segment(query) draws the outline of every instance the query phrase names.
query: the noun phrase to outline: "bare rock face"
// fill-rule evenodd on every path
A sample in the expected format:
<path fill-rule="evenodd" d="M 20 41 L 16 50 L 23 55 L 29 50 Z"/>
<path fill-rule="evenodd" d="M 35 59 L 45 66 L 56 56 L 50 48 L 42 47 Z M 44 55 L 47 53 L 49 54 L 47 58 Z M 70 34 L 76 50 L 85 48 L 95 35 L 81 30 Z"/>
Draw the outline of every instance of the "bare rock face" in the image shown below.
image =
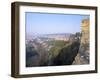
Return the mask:
<path fill-rule="evenodd" d="M 88 44 L 89 42 L 89 28 L 90 24 L 89 23 L 89 19 L 86 19 L 82 21 L 82 25 L 81 28 L 82 26 L 82 30 L 81 33 L 82 31 L 81 43 L 84 44 Z"/>
<path fill-rule="evenodd" d="M 81 30 L 81 36 L 80 45 L 79 52 L 75 58 L 75 59 L 73 63 L 74 64 L 89 64 L 89 57 L 90 59 L 89 54 L 90 56 L 89 51 L 89 34 L 90 30 L 89 32 L 90 23 L 89 19 L 84 19 L 83 21 L 82 19 Z"/>

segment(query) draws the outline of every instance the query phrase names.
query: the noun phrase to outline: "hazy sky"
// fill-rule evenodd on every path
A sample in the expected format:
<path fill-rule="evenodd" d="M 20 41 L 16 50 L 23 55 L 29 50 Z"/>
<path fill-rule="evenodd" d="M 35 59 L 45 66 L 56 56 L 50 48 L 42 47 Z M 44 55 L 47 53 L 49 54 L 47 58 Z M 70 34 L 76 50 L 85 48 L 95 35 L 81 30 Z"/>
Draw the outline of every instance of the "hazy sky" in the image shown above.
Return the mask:
<path fill-rule="evenodd" d="M 67 14 L 66 15 L 62 14 L 54 14 L 40 13 L 34 13 L 26 12 L 25 14 L 26 18 L 25 16 L 26 23 L 25 21 L 26 25 L 26 33 L 29 34 L 45 34 L 60 33 L 71 33 L 80 32 L 81 30 L 81 23 L 82 19 L 86 19 L 90 17 L 87 15 L 73 15 L 69 14 L 71 15 Z"/>

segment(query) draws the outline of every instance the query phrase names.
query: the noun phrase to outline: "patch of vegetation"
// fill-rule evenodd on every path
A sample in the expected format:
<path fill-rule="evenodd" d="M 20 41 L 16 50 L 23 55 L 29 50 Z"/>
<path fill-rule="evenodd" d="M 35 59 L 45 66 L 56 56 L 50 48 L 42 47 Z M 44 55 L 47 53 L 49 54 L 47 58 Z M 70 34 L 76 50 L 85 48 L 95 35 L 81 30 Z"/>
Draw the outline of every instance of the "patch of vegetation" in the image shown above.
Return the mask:
<path fill-rule="evenodd" d="M 50 45 L 56 46 L 59 47 L 64 47 L 62 46 L 66 45 L 67 42 L 62 40 L 54 40 L 46 42 Z"/>
<path fill-rule="evenodd" d="M 50 49 L 48 53 L 49 53 L 49 58 L 53 58 L 57 56 L 62 48 L 66 45 L 66 43 L 68 42 L 59 40 L 55 40 L 53 41 L 49 41 L 49 45 L 50 45 L 54 46 Z"/>

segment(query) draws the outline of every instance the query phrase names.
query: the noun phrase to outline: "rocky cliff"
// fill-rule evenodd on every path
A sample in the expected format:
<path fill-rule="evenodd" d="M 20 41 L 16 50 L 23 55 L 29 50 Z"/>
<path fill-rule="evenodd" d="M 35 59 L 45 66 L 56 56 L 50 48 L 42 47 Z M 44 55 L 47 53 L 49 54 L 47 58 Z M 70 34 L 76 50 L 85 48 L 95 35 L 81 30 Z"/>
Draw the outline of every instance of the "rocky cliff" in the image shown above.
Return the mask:
<path fill-rule="evenodd" d="M 81 28 L 81 34 L 80 45 L 79 52 L 75 58 L 75 59 L 73 63 L 74 64 L 89 64 L 89 34 L 90 30 L 89 32 L 90 23 L 89 19 L 84 19 L 83 21 L 82 19 Z"/>

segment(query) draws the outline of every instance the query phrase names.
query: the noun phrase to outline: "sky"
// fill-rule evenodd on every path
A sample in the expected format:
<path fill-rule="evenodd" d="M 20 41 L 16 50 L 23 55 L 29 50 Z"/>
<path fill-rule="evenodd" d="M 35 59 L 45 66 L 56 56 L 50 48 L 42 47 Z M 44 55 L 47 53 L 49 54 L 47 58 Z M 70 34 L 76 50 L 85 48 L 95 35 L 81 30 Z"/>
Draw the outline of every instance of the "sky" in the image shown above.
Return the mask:
<path fill-rule="evenodd" d="M 90 17 L 87 15 L 69 14 L 57 14 L 43 13 L 26 12 L 25 15 L 26 30 L 26 33 L 31 35 L 34 34 L 47 34 L 62 33 L 73 33 L 80 32 L 81 30 L 81 23 L 83 19 L 86 19 Z"/>

